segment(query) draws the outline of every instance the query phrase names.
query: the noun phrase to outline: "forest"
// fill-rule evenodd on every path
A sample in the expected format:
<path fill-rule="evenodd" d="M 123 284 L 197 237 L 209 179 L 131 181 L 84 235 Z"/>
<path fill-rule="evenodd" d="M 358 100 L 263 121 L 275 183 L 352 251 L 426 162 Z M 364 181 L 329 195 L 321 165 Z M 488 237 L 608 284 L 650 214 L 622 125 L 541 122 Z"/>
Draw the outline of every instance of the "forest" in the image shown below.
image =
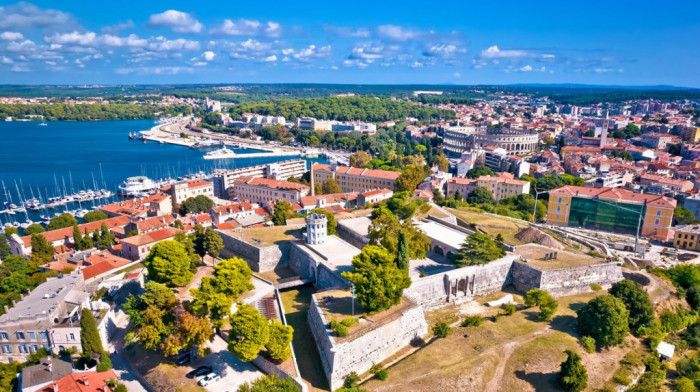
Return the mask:
<path fill-rule="evenodd" d="M 17 119 L 31 118 L 41 116 L 48 121 L 56 120 L 67 121 L 116 120 L 145 119 L 153 119 L 165 115 L 190 114 L 193 110 L 188 106 L 168 106 L 142 105 L 121 103 L 105 104 L 79 104 L 75 105 L 63 103 L 52 103 L 50 104 L 35 104 L 31 105 L 19 104 L 14 105 L 6 104 L 0 104 L 0 120 L 10 117 Z"/>
<path fill-rule="evenodd" d="M 415 117 L 422 121 L 435 120 L 442 118 L 454 119 L 456 114 L 452 111 L 442 110 L 413 104 L 409 102 L 375 97 L 328 97 L 315 99 L 282 100 L 272 103 L 255 103 L 238 105 L 231 109 L 232 115 L 239 116 L 243 113 L 250 112 L 266 115 L 281 116 L 291 120 L 300 117 L 310 116 L 319 119 L 324 119 L 344 121 L 356 120 L 372 122 L 404 119 L 406 117 Z"/>

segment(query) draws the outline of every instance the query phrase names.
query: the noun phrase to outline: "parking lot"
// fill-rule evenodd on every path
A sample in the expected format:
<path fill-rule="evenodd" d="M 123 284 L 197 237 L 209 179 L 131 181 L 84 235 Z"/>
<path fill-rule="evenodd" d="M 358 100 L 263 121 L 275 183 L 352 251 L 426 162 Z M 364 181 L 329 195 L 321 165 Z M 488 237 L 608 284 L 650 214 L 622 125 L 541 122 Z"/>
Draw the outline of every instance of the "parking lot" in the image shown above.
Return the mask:
<path fill-rule="evenodd" d="M 216 335 L 214 342 L 208 344 L 212 351 L 212 353 L 206 357 L 189 364 L 192 369 L 204 365 L 208 365 L 212 367 L 214 371 L 221 375 L 221 380 L 217 381 L 206 387 L 207 390 L 213 392 L 235 392 L 241 384 L 252 381 L 264 375 L 251 363 L 246 363 L 242 362 L 227 350 L 227 344 L 220 336 Z"/>

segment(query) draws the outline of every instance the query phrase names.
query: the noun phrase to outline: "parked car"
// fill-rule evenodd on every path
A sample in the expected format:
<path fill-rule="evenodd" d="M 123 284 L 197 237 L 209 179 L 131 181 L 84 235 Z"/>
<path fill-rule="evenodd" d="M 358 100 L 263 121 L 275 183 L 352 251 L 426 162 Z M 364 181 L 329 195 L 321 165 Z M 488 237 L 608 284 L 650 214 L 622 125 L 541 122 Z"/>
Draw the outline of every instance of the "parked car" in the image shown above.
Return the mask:
<path fill-rule="evenodd" d="M 212 372 L 213 370 L 211 366 L 200 366 L 186 374 L 187 379 L 188 378 L 195 378 L 201 376 L 206 375 Z"/>
<path fill-rule="evenodd" d="M 184 355 L 178 358 L 176 362 L 178 366 L 179 365 L 183 365 L 190 362 L 191 361 L 191 357 L 188 353 L 188 355 Z"/>
<path fill-rule="evenodd" d="M 219 374 L 215 372 L 211 372 L 202 378 L 198 381 L 198 385 L 203 387 L 209 385 L 214 382 L 218 381 L 221 378 Z"/>

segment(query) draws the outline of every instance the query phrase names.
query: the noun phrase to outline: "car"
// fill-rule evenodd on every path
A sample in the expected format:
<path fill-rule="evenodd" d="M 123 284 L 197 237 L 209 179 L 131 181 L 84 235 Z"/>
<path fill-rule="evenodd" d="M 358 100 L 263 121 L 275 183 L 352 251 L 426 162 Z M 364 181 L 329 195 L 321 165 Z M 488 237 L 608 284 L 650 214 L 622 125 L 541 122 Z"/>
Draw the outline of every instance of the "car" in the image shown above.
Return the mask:
<path fill-rule="evenodd" d="M 186 374 L 187 379 L 188 378 L 194 378 L 208 374 L 212 372 L 213 370 L 211 366 L 200 366 Z"/>
<path fill-rule="evenodd" d="M 198 385 L 203 387 L 209 385 L 214 382 L 218 381 L 221 378 L 219 374 L 215 372 L 211 372 L 202 378 L 198 381 Z"/>
<path fill-rule="evenodd" d="M 191 361 L 191 357 L 188 353 L 187 355 L 184 355 L 178 358 L 176 362 L 179 365 L 183 365 Z"/>

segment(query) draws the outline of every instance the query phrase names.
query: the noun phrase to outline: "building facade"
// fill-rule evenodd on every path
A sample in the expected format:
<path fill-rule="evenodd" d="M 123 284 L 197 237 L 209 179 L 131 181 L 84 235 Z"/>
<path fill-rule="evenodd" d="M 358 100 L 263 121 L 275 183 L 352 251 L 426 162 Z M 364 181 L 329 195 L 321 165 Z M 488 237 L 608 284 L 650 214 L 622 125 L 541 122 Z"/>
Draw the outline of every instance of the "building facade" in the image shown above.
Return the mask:
<path fill-rule="evenodd" d="M 547 223 L 559 225 L 579 226 L 633 234 L 637 232 L 640 213 L 642 217 L 642 223 L 639 231 L 641 236 L 661 241 L 670 241 L 673 232 L 671 227 L 676 200 L 660 195 L 636 193 L 625 189 L 615 188 L 597 188 L 573 186 L 564 186 L 549 192 Z"/>
<path fill-rule="evenodd" d="M 394 190 L 398 178 L 400 173 L 391 171 L 349 167 L 343 166 L 319 164 L 313 164 L 313 182 L 320 185 L 329 179 L 334 179 L 344 192 L 364 192 L 379 189 L 385 189 Z"/>
<path fill-rule="evenodd" d="M 245 177 L 255 177 L 272 179 L 277 180 L 287 180 L 291 177 L 300 178 L 307 170 L 307 165 L 305 159 L 293 159 L 282 161 L 230 170 L 219 173 L 215 175 L 214 180 L 217 196 L 224 198 L 232 198 L 232 189 L 234 181 L 238 178 Z"/>
<path fill-rule="evenodd" d="M 170 187 L 170 194 L 172 198 L 173 207 L 176 211 L 182 203 L 189 198 L 201 195 L 211 198 L 214 198 L 214 184 L 205 180 L 193 180 L 191 181 L 187 181 L 174 184 Z"/>
<path fill-rule="evenodd" d="M 122 256 L 133 261 L 145 259 L 154 245 L 161 241 L 172 239 L 182 230 L 171 227 L 166 228 L 143 234 L 125 238 L 121 241 L 122 249 Z"/>
<path fill-rule="evenodd" d="M 242 201 L 246 201 L 250 203 L 258 203 L 268 205 L 280 200 L 288 201 L 291 205 L 299 202 L 301 198 L 309 194 L 309 187 L 299 183 L 269 179 L 262 178 L 240 177 L 235 180 L 232 189 L 232 195 Z"/>
<path fill-rule="evenodd" d="M 699 246 L 700 244 L 700 226 L 696 225 L 687 225 L 683 226 L 679 226 L 675 227 L 675 231 L 674 236 L 673 243 L 675 247 L 688 250 L 696 251 L 700 250 Z"/>
<path fill-rule="evenodd" d="M 491 128 L 476 126 L 457 126 L 445 128 L 443 142 L 445 150 L 450 156 L 459 156 L 465 151 L 475 148 L 484 148 L 490 146 L 504 149 L 510 154 L 523 155 L 533 151 L 537 148 L 539 138 L 537 133 L 527 130 L 521 129 L 499 128 Z"/>

